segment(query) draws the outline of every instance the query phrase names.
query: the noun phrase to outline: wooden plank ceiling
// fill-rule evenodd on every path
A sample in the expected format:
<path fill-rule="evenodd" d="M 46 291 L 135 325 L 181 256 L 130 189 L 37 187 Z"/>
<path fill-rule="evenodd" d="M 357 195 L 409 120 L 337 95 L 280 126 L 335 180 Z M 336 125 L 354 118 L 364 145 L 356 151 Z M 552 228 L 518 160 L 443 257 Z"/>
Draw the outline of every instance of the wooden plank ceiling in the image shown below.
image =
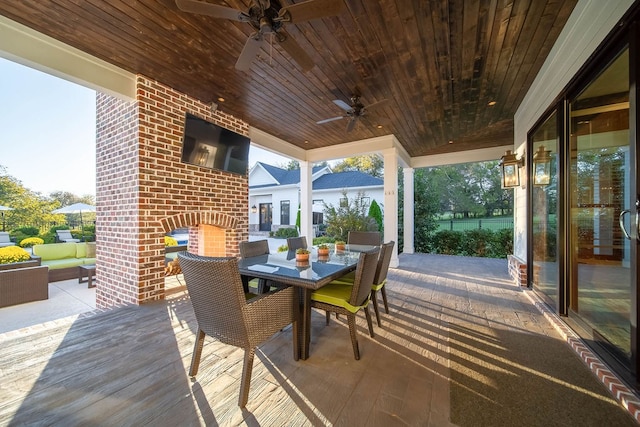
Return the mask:
<path fill-rule="evenodd" d="M 131 72 L 143 74 L 208 103 L 223 97 L 220 109 L 242 119 L 253 126 L 308 150 L 393 133 L 412 157 L 513 144 L 513 115 L 578 0 L 345 0 L 340 15 L 285 25 L 287 31 L 316 63 L 306 74 L 276 42 L 266 44 L 248 71 L 237 71 L 234 66 L 248 36 L 254 31 L 250 24 L 179 11 L 174 0 L 24 0 L 0 2 L 0 14 Z M 316 125 L 319 120 L 343 115 L 344 111 L 331 101 L 338 98 L 348 103 L 353 92 L 358 90 L 365 106 L 386 99 L 390 102 L 368 113 L 351 132 L 346 132 L 347 118 Z M 250 0 L 205 0 L 247 12 Z M 282 0 L 283 7 L 300 1 Z"/>

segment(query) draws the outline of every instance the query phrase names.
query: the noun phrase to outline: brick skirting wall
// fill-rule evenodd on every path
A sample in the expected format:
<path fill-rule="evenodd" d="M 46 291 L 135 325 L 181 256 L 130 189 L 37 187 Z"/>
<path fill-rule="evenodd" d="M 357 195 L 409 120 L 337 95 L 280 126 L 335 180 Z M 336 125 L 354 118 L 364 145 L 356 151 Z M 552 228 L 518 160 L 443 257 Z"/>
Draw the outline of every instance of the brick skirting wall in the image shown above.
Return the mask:
<path fill-rule="evenodd" d="M 527 266 L 525 262 L 521 260 L 517 257 L 513 255 L 508 255 L 508 269 L 509 275 L 514 281 L 518 285 L 524 287 L 528 287 L 527 280 Z"/>
<path fill-rule="evenodd" d="M 201 221 L 224 228 L 227 255 L 238 255 L 238 242 L 248 239 L 248 177 L 236 174 L 211 170 L 181 162 L 182 141 L 185 113 L 189 112 L 241 134 L 248 135 L 248 124 L 219 110 L 212 112 L 209 104 L 189 97 L 182 93 L 142 76 L 138 76 L 136 100 L 126 101 L 106 94 L 98 93 L 96 103 L 96 193 L 97 197 L 96 236 L 97 243 L 96 258 L 96 307 L 101 308 L 124 304 L 138 304 L 164 298 L 164 233 L 173 227 L 190 226 L 190 237 L 197 233 L 191 231 Z"/>

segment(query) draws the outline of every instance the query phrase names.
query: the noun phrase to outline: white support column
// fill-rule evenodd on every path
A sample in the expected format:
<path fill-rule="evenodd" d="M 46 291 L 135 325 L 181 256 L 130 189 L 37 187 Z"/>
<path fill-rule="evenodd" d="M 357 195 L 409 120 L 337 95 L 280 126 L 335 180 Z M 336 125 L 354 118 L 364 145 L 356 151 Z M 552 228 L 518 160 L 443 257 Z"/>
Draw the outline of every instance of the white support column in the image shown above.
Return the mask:
<path fill-rule="evenodd" d="M 301 211 L 300 224 L 300 236 L 306 236 L 309 247 L 312 245 L 314 235 L 312 222 L 313 218 L 312 213 L 312 167 L 308 161 L 299 161 L 300 165 L 300 207 Z"/>
<path fill-rule="evenodd" d="M 412 168 L 403 168 L 404 197 L 403 208 L 404 215 L 403 218 L 404 227 L 403 238 L 404 243 L 403 248 L 403 253 L 414 254 L 414 233 L 415 229 L 414 212 L 415 197 L 414 192 L 414 174 L 415 170 Z"/>
<path fill-rule="evenodd" d="M 384 171 L 384 243 L 392 240 L 396 242 L 390 263 L 390 267 L 396 267 L 399 265 L 398 254 L 398 187 L 398 164 L 397 149 L 388 149 L 383 151 Z"/>

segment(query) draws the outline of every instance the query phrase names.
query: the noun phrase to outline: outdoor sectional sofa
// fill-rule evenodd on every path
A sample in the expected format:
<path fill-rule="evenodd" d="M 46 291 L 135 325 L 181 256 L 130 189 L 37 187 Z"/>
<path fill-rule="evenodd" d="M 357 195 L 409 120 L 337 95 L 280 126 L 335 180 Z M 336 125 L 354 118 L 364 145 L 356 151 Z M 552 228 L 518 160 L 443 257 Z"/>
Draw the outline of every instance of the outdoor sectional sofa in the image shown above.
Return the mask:
<path fill-rule="evenodd" d="M 78 278 L 78 266 L 95 264 L 95 242 L 81 242 L 77 243 L 58 243 L 38 245 L 33 246 L 33 256 L 40 257 L 42 266 L 48 266 L 49 270 L 48 281 L 52 282 L 71 279 Z"/>

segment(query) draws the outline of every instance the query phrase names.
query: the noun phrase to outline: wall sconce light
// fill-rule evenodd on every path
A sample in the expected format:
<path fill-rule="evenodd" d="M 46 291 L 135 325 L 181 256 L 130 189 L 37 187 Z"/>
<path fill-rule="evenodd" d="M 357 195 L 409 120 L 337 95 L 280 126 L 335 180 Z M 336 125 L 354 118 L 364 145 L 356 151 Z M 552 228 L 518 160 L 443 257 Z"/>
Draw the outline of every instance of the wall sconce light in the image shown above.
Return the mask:
<path fill-rule="evenodd" d="M 534 173 L 533 180 L 533 184 L 537 186 L 545 186 L 550 184 L 551 174 L 551 157 L 550 155 L 551 151 L 546 149 L 541 145 L 538 150 L 534 153 L 533 160 L 533 167 Z"/>
<path fill-rule="evenodd" d="M 209 155 L 209 150 L 205 147 L 201 145 L 198 150 L 196 159 L 196 163 L 199 165 L 206 165 Z"/>
<path fill-rule="evenodd" d="M 504 189 L 518 187 L 520 184 L 520 173 L 519 168 L 524 166 L 524 158 L 519 159 L 508 149 L 505 154 L 501 158 L 500 164 L 501 176 L 501 187 Z"/>
<path fill-rule="evenodd" d="M 257 209 L 256 205 L 253 205 L 251 208 L 251 212 L 253 213 L 257 213 Z"/>

